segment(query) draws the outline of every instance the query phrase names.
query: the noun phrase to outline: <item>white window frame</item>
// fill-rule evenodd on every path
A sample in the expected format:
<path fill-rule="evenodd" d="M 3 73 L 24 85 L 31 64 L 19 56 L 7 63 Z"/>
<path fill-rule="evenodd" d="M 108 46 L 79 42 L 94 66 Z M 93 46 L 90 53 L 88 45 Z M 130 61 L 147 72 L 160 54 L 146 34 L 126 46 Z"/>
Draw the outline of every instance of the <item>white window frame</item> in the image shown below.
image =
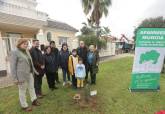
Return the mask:
<path fill-rule="evenodd" d="M 58 41 L 59 39 L 58 44 L 61 45 L 64 43 L 68 43 L 68 38 L 70 37 L 59 36 L 58 39 Z"/>

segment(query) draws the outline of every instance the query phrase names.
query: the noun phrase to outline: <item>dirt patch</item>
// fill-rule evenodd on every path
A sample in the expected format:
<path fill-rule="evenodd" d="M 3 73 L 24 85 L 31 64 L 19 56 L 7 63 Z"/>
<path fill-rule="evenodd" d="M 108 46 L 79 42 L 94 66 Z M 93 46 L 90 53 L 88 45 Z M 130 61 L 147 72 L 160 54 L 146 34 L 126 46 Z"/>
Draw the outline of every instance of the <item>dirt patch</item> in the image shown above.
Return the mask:
<path fill-rule="evenodd" d="M 73 106 L 74 104 L 76 108 L 77 107 L 77 105 L 80 110 L 87 109 L 89 109 L 94 112 L 96 112 L 100 114 L 104 114 L 100 112 L 102 112 L 99 106 L 98 100 L 98 96 L 97 95 L 95 96 L 86 96 L 84 90 L 82 89 L 83 90 L 78 90 L 77 94 L 74 94 L 76 95 L 80 95 L 80 100 L 77 96 L 78 99 L 74 99 L 74 95 L 72 97 L 73 101 L 72 99 L 73 103 Z"/>

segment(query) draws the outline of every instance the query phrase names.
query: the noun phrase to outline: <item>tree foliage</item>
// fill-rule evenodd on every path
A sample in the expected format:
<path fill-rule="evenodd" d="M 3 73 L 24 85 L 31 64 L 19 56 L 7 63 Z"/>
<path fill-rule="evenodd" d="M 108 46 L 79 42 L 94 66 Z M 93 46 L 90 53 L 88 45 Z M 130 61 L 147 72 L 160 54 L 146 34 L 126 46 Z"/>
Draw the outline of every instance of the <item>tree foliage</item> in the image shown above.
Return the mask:
<path fill-rule="evenodd" d="M 85 23 L 82 24 L 84 25 L 80 30 L 81 34 L 84 35 L 95 34 L 95 30 L 91 27 L 89 26 Z"/>
<path fill-rule="evenodd" d="M 165 27 L 165 19 L 162 17 L 158 17 L 156 18 L 151 18 L 143 20 L 141 24 L 140 23 L 139 27 L 146 27 L 159 28 Z"/>
<path fill-rule="evenodd" d="M 100 32 L 100 36 L 109 36 L 111 31 L 110 30 L 108 27 L 101 27 Z"/>
<path fill-rule="evenodd" d="M 105 48 L 106 48 L 106 44 L 107 44 L 106 40 L 102 39 L 99 39 L 95 36 L 97 35 L 92 35 L 94 34 L 90 35 L 80 35 L 79 38 L 80 41 L 84 41 L 87 46 L 93 45 L 97 45 L 98 49 Z"/>
<path fill-rule="evenodd" d="M 97 25 L 95 26 L 99 26 L 100 22 L 100 20 L 104 14 L 105 18 L 108 14 L 108 9 L 111 4 L 111 0 L 81 0 L 83 9 L 84 9 L 84 13 L 87 15 L 89 15 L 89 17 L 88 21 L 91 23 Z"/>
<path fill-rule="evenodd" d="M 106 48 L 106 44 L 107 44 L 106 40 L 98 38 L 97 37 L 96 31 L 96 27 L 92 26 L 92 27 L 85 23 L 83 23 L 84 26 L 82 27 L 80 31 L 81 31 L 81 35 L 77 36 L 80 38 L 78 39 L 84 41 L 87 46 L 91 45 L 92 44 L 97 45 L 97 46 L 99 49 L 104 48 Z M 99 32 L 100 30 L 100 35 L 99 37 L 103 36 L 111 34 L 110 33 L 110 29 L 107 27 L 100 27 Z"/>
<path fill-rule="evenodd" d="M 136 29 L 135 28 L 134 34 L 136 34 L 136 32 L 138 29 L 143 27 L 148 28 L 164 28 L 165 26 L 165 19 L 162 17 L 157 17 L 155 18 L 149 18 L 142 21 Z"/>

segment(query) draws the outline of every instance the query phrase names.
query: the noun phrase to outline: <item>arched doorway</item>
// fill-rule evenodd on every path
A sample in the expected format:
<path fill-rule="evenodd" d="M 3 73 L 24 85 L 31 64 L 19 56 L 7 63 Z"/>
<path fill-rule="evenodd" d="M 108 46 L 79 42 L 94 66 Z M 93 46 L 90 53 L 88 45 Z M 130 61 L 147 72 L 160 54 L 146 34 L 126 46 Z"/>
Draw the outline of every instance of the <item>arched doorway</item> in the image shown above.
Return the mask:
<path fill-rule="evenodd" d="M 52 35 L 51 32 L 48 32 L 47 35 L 47 40 L 49 43 L 52 39 Z"/>

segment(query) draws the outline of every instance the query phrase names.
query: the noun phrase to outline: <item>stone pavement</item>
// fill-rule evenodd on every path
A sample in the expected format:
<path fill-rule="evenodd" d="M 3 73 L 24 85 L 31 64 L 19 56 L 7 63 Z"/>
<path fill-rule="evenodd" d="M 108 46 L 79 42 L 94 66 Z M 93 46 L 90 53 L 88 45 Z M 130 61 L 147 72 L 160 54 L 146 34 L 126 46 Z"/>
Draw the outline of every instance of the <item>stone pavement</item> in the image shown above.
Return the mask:
<path fill-rule="evenodd" d="M 12 86 L 13 84 L 13 82 L 10 76 L 5 76 L 7 77 L 1 77 L 0 80 L 0 88 L 9 87 L 7 86 Z M 135 55 L 131 54 L 120 54 L 118 55 L 106 57 L 101 57 L 101 62 L 105 62 L 111 60 L 122 58 L 127 57 L 133 56 L 132 57 Z"/>
<path fill-rule="evenodd" d="M 0 88 L 9 87 L 7 86 L 12 86 L 13 85 L 13 81 L 12 81 L 11 77 L 7 76 L 5 77 L 1 77 L 0 80 Z"/>

